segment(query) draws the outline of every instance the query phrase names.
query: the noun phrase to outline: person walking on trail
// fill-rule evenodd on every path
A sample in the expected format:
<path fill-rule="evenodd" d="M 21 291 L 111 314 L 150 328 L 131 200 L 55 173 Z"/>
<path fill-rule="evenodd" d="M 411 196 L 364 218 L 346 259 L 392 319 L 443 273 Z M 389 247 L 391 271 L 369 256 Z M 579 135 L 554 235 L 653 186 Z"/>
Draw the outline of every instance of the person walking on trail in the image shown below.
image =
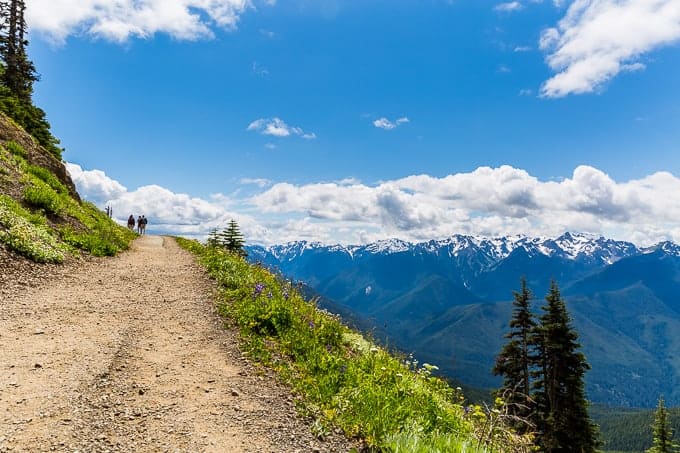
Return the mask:
<path fill-rule="evenodd" d="M 135 222 L 134 215 L 131 214 L 128 219 L 127 223 L 127 227 L 131 230 L 134 230 Z"/>
<path fill-rule="evenodd" d="M 139 226 L 142 235 L 146 233 L 145 232 L 146 226 L 148 222 L 147 218 L 143 215 L 142 214 L 141 219 L 139 222 Z"/>
<path fill-rule="evenodd" d="M 140 235 L 142 232 L 142 224 L 143 220 L 142 219 L 142 215 L 138 216 L 137 225 L 137 231 Z"/>

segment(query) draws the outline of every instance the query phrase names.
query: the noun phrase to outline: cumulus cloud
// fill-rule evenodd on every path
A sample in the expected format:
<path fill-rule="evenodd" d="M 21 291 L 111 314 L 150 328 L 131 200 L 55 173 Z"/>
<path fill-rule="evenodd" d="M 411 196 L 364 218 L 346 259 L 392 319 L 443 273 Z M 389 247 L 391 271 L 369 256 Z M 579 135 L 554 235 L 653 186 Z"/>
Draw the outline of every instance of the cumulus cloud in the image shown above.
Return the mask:
<path fill-rule="evenodd" d="M 645 54 L 659 47 L 680 41 L 680 2 L 674 0 L 574 0 L 557 26 L 544 30 L 540 39 L 540 47 L 548 53 L 546 62 L 557 73 L 544 83 L 541 89 L 542 96 L 552 98 L 595 91 L 621 72 L 643 70 L 645 65 L 639 60 Z"/>
<path fill-rule="evenodd" d="M 118 42 L 124 42 L 133 37 L 147 38 L 157 33 L 166 33 L 177 39 L 194 40 L 213 36 L 212 28 L 234 29 L 240 17 L 252 4 L 250 0 L 33 0 L 27 3 L 27 21 L 31 29 L 44 34 L 57 42 L 62 42 L 69 36 L 75 34 L 84 34 Z"/>
<path fill-rule="evenodd" d="M 291 136 L 299 136 L 307 140 L 311 140 L 316 138 L 316 134 L 312 132 L 305 132 L 299 127 L 290 126 L 281 119 L 277 117 L 272 118 L 261 118 L 253 121 L 248 125 L 247 130 L 257 132 L 261 134 L 281 138 L 285 138 Z"/>
<path fill-rule="evenodd" d="M 643 246 L 669 239 L 680 243 L 680 204 L 666 194 L 680 193 L 680 179 L 669 172 L 658 172 L 642 178 L 626 181 L 616 181 L 604 172 L 591 166 L 580 166 L 566 179 L 543 181 L 523 170 L 508 166 L 479 168 L 471 172 L 438 177 L 427 175 L 414 175 L 370 185 L 351 178 L 335 182 L 298 185 L 285 182 L 272 185 L 267 179 L 242 179 L 241 184 L 252 184 L 257 192 L 254 196 L 242 195 L 239 199 L 217 193 L 206 199 L 173 192 L 157 185 L 147 185 L 131 191 L 99 170 L 83 170 L 79 165 L 67 164 L 80 195 L 102 207 L 112 205 L 116 219 L 122 224 L 129 214 L 145 214 L 150 220 L 151 232 L 203 237 L 213 228 L 223 228 L 231 218 L 238 220 L 249 242 L 269 244 L 303 239 L 332 243 L 362 243 L 393 237 L 415 241 L 443 238 L 457 233 L 493 236 L 520 234 L 535 236 L 557 236 L 566 231 L 579 231 L 628 240 Z"/>
<path fill-rule="evenodd" d="M 680 207 L 664 194 L 680 191 L 680 179 L 666 172 L 659 172 L 641 179 L 618 183 L 601 170 L 588 166 L 577 166 L 571 177 L 560 181 L 542 181 L 523 170 L 503 165 L 497 168 L 481 167 L 471 173 L 461 173 L 440 178 L 424 175 L 416 175 L 371 186 L 362 184 L 343 185 L 335 183 L 297 185 L 281 182 L 249 200 L 263 212 L 282 214 L 302 214 L 312 219 L 331 222 L 356 222 L 374 228 L 373 238 L 394 236 L 412 240 L 421 240 L 443 237 L 456 233 L 495 235 L 520 234 L 556 236 L 567 230 L 591 232 L 636 241 L 645 245 L 664 238 L 680 239 L 677 226 L 680 222 Z"/>
<path fill-rule="evenodd" d="M 82 193 L 88 194 L 88 199 L 96 204 L 101 205 L 109 200 L 117 198 L 126 193 L 127 189 L 117 181 L 113 180 L 100 170 L 83 170 L 81 166 L 71 163 L 66 163 L 67 170 L 71 176 L 74 183 Z"/>
<path fill-rule="evenodd" d="M 379 118 L 373 121 L 373 125 L 377 128 L 386 130 L 390 130 L 394 129 L 403 124 L 409 123 L 410 122 L 409 118 L 405 117 L 401 117 L 395 120 L 396 121 L 391 121 L 384 117 Z"/>

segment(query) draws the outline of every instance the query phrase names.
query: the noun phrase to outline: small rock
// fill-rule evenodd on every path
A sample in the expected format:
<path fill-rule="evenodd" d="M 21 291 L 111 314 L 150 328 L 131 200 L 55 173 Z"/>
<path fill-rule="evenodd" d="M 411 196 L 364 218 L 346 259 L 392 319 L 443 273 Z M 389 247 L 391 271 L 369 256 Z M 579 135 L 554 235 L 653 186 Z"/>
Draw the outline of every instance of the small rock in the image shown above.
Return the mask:
<path fill-rule="evenodd" d="M 235 397 L 238 397 L 239 396 L 239 392 L 235 390 L 232 389 L 231 391 L 231 395 Z"/>
<path fill-rule="evenodd" d="M 42 365 L 38 363 L 37 362 L 34 366 L 34 368 L 38 369 L 43 367 L 42 366 Z"/>
<path fill-rule="evenodd" d="M 45 334 L 45 331 L 42 329 L 37 329 L 34 331 L 34 335 L 40 335 Z"/>

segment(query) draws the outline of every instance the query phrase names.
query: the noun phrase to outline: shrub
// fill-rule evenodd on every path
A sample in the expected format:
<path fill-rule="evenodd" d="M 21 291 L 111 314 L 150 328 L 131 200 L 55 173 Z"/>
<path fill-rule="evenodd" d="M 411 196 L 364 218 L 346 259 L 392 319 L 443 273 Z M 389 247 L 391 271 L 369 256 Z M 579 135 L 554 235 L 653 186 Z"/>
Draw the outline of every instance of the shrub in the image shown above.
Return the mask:
<path fill-rule="evenodd" d="M 47 212 L 58 216 L 64 208 L 64 204 L 58 194 L 46 183 L 40 180 L 34 179 L 31 184 L 25 187 L 23 193 L 24 200 L 29 204 L 35 207 L 43 209 Z"/>
<path fill-rule="evenodd" d="M 61 194 L 67 194 L 68 192 L 67 188 L 64 185 L 53 173 L 46 169 L 42 167 L 33 165 L 27 165 L 27 171 L 49 185 L 52 189 Z"/>
<path fill-rule="evenodd" d="M 12 250 L 37 262 L 48 263 L 63 263 L 66 251 L 65 247 L 61 244 L 41 225 L 35 225 L 26 219 L 34 217 L 22 208 L 12 199 L 3 195 L 0 199 L 0 243 L 4 243 Z"/>
<path fill-rule="evenodd" d="M 12 155 L 19 156 L 23 158 L 27 158 L 27 153 L 25 149 L 19 144 L 13 141 L 9 141 L 4 144 L 5 149 L 9 151 Z"/>

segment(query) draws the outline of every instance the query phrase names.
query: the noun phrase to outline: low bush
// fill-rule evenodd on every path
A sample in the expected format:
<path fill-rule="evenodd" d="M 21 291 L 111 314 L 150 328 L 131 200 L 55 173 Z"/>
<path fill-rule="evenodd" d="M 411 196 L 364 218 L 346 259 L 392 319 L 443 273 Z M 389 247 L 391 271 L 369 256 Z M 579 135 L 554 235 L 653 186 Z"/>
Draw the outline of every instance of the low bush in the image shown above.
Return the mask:
<path fill-rule="evenodd" d="M 37 208 L 43 209 L 47 212 L 58 216 L 64 208 L 64 204 L 59 194 L 46 183 L 41 180 L 34 178 L 31 183 L 24 188 L 23 197 L 25 202 Z"/>
<path fill-rule="evenodd" d="M 44 263 L 63 263 L 67 249 L 56 238 L 51 235 L 43 225 L 32 223 L 28 220 L 36 217 L 24 209 L 10 197 L 0 195 L 0 243 L 6 244 L 10 249 L 34 261 Z"/>
<path fill-rule="evenodd" d="M 25 149 L 19 144 L 13 141 L 9 141 L 4 144 L 4 148 L 12 154 L 16 156 L 19 156 L 25 159 L 27 158 L 27 153 Z"/>

